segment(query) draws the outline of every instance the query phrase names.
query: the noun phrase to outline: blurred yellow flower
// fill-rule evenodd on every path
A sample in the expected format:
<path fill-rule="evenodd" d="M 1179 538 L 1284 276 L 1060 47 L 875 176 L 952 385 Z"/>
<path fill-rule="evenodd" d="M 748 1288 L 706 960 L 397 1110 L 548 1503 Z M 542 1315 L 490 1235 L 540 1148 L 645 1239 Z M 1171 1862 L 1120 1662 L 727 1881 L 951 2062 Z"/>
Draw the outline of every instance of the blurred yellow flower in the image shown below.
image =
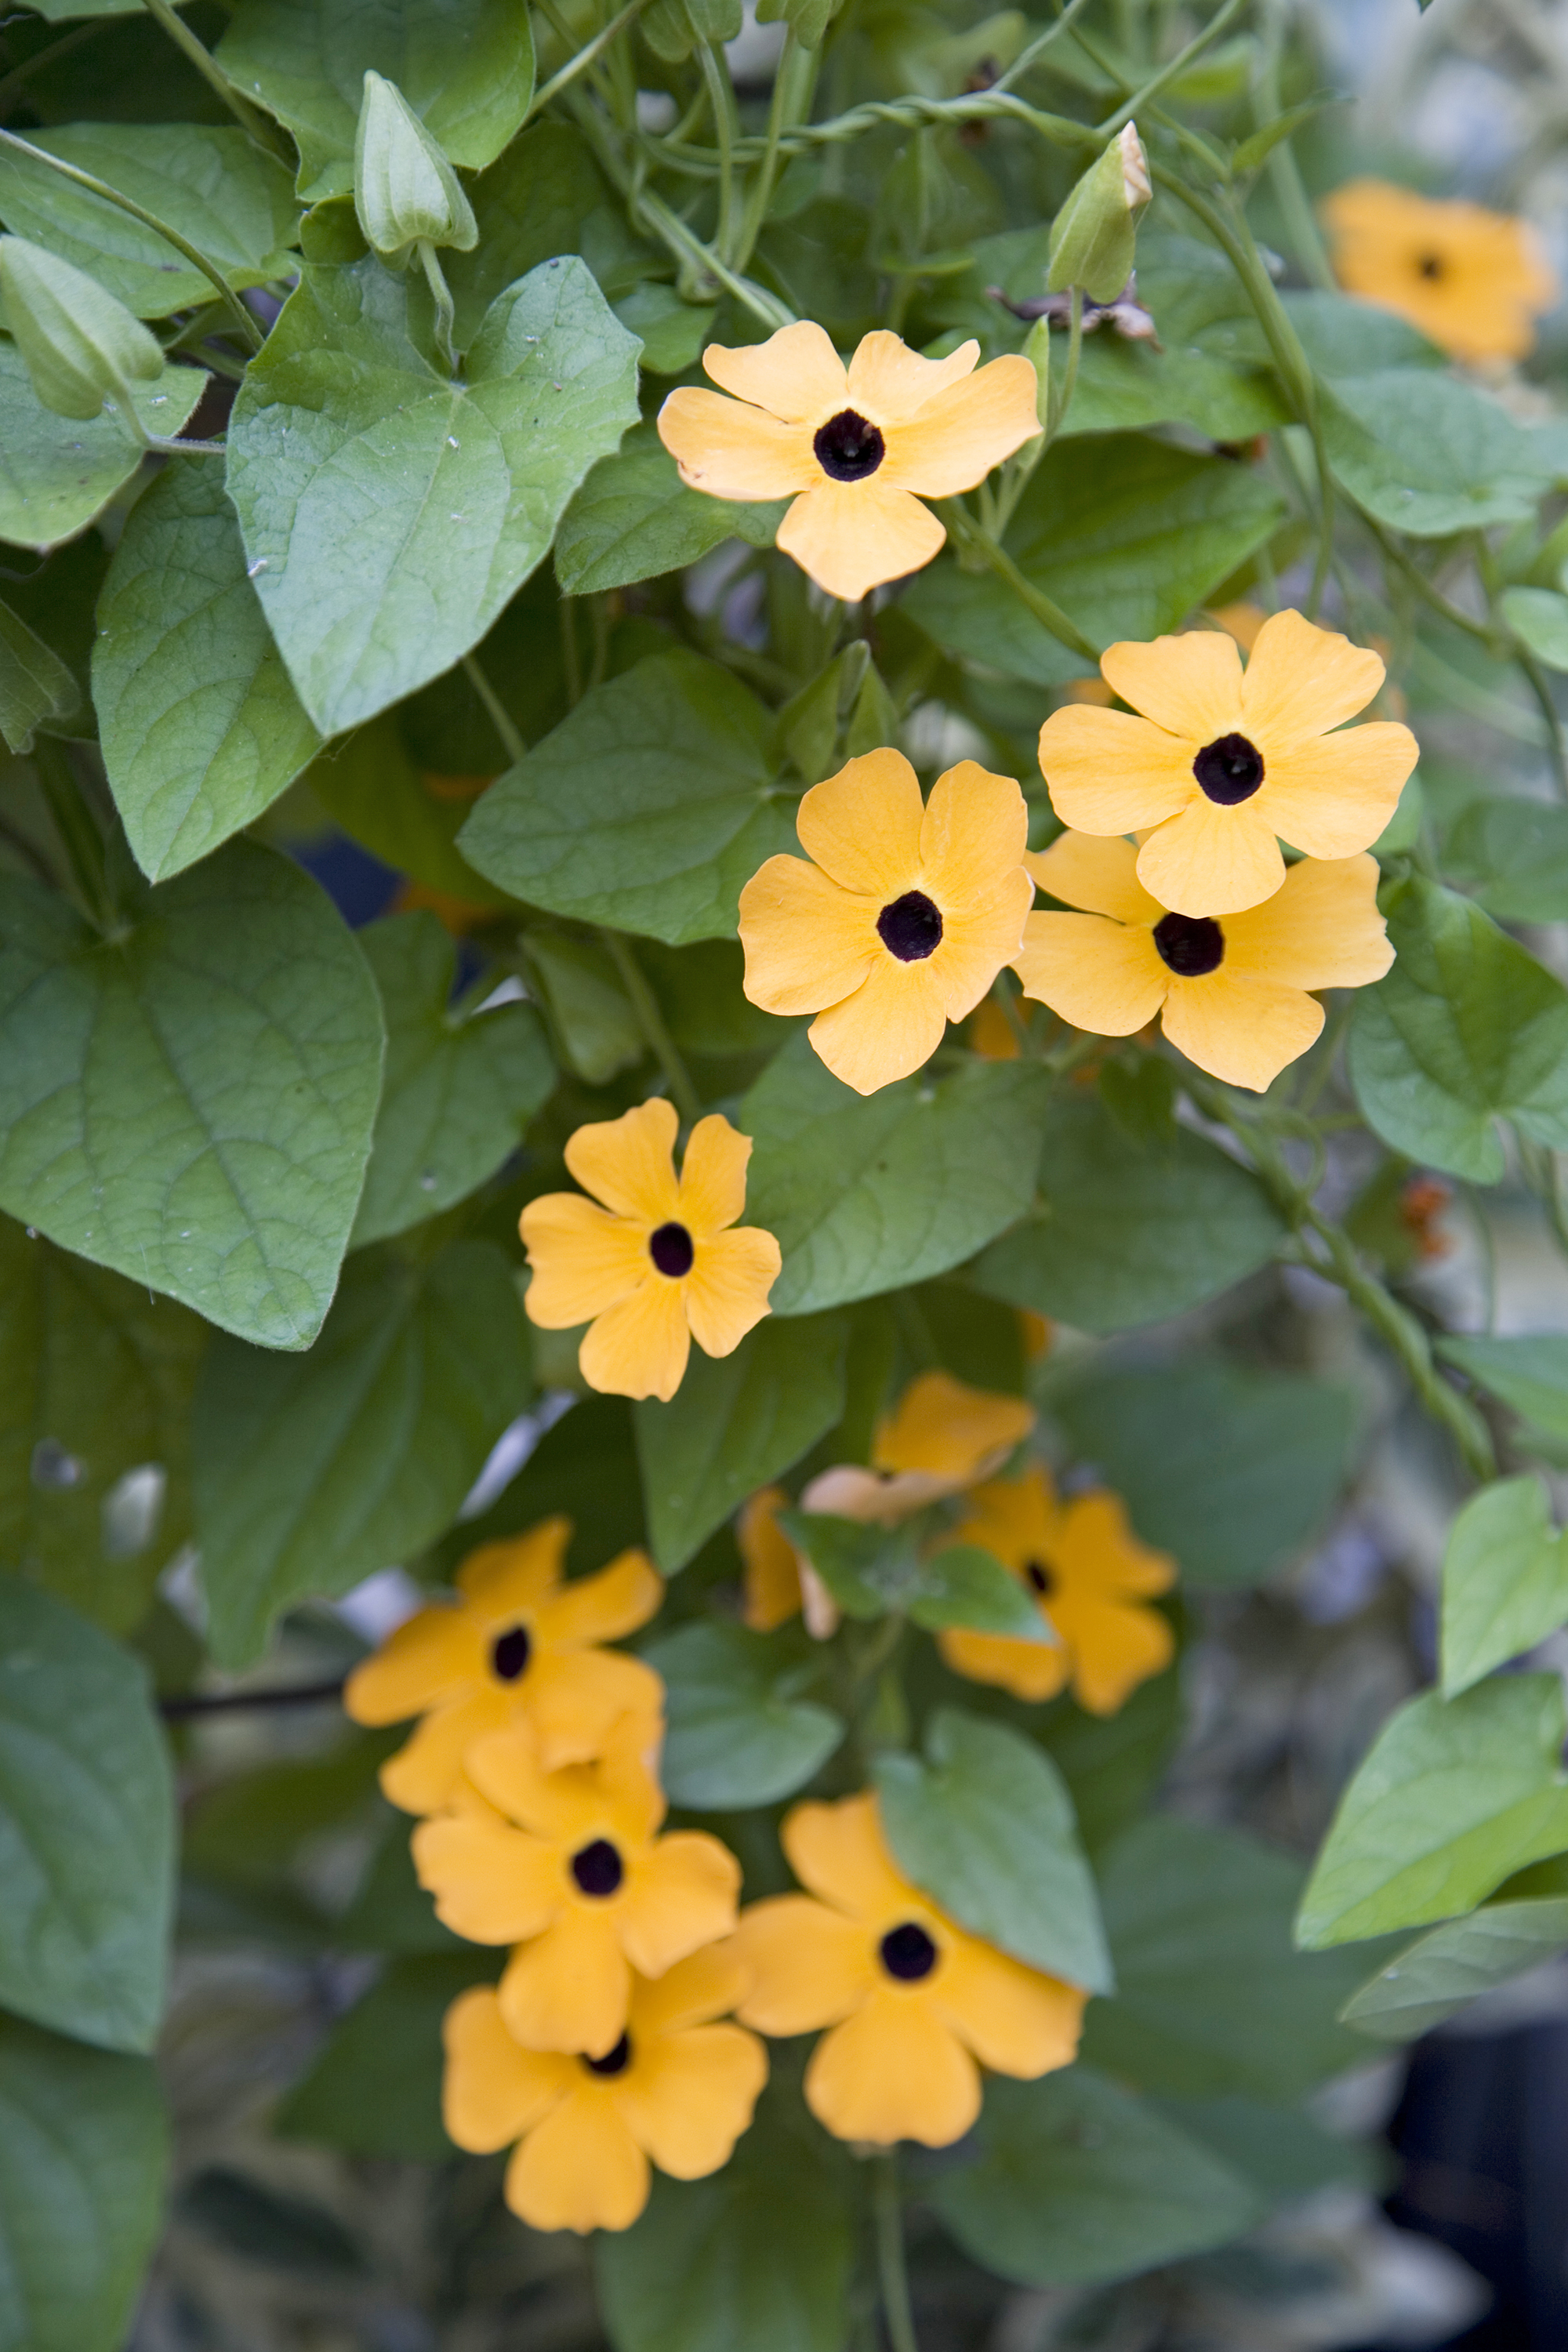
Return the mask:
<path fill-rule="evenodd" d="M 906 1389 L 894 1413 L 882 1417 L 873 1440 L 870 1468 L 844 1464 L 823 1471 L 805 1487 L 800 1502 L 804 1510 L 890 1527 L 921 1508 L 989 1476 L 1032 1430 L 1037 1417 L 1033 1407 L 1019 1397 L 976 1390 L 939 1369 L 919 1375 Z"/>
<path fill-rule="evenodd" d="M 1561 291 L 1533 228 L 1524 220 L 1458 200 L 1434 200 L 1374 178 L 1362 178 L 1341 186 L 1323 200 L 1321 209 L 1331 235 L 1335 272 L 1346 290 L 1401 315 L 1450 355 L 1464 362 L 1520 359 L 1536 343 L 1535 319 L 1553 307 Z"/>

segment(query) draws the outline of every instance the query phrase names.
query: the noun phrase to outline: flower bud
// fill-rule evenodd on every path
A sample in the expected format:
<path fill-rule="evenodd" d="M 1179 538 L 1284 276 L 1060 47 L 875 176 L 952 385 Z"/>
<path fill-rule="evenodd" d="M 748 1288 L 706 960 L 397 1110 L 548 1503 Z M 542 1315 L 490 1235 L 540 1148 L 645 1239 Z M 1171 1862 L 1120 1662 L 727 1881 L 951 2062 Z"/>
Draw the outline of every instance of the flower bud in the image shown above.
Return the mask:
<path fill-rule="evenodd" d="M 356 137 L 354 184 L 355 211 L 366 241 L 390 268 L 405 268 L 416 243 L 471 250 L 478 242 L 477 222 L 468 198 L 447 156 L 394 82 L 366 69 Z"/>
<path fill-rule="evenodd" d="M 1047 425 L 1048 415 L 1050 364 L 1050 320 L 1047 316 L 1036 319 L 1023 345 L 1023 352 L 1035 367 L 1037 380 L 1037 415 L 1043 430 Z"/>
<path fill-rule="evenodd" d="M 1110 304 L 1127 284 L 1134 264 L 1136 217 L 1152 195 L 1146 161 L 1134 125 L 1129 123 L 1072 189 L 1055 222 L 1050 239 L 1047 289 L 1054 291 L 1077 286 L 1095 303 Z"/>
<path fill-rule="evenodd" d="M 119 301 L 85 273 L 57 256 L 18 236 L 0 235 L 0 313 L 22 356 L 37 400 L 55 414 L 84 421 L 100 415 L 108 398 L 129 409 L 132 383 L 155 381 L 163 372 L 165 356 L 156 338 Z"/>

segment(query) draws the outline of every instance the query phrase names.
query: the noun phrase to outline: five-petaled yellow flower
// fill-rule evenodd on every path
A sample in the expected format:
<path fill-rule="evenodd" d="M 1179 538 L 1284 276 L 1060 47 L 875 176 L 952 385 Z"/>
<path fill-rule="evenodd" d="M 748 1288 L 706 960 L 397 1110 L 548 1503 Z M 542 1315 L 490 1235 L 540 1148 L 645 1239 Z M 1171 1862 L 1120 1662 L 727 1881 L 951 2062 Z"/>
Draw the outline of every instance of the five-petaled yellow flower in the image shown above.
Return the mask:
<path fill-rule="evenodd" d="M 1382 978 L 1394 959 L 1375 899 L 1379 869 L 1371 856 L 1296 863 L 1273 898 L 1241 913 L 1199 919 L 1169 911 L 1142 887 L 1134 845 L 1068 833 L 1029 861 L 1041 887 L 1080 912 L 1037 911 L 1027 920 L 1024 948 L 1015 964 L 1026 995 L 1038 999 L 1077 1028 L 1109 1035 L 1132 1034 L 1160 1013 L 1165 1035 L 1190 1061 L 1226 1083 L 1259 1092 L 1315 1042 L 1324 1024 L 1324 1010 L 1308 990 L 1362 986 Z"/>
<path fill-rule="evenodd" d="M 595 1646 L 635 1632 L 658 1610 L 663 1583 L 641 1550 L 628 1550 L 595 1575 L 564 1583 L 562 1573 L 572 1522 L 555 1516 L 517 1538 L 484 1546 L 469 1555 L 457 1573 L 458 1603 L 429 1605 L 395 1630 L 379 1652 L 353 1671 L 343 1694 L 346 1711 L 358 1723 L 378 1726 L 423 1716 L 412 1738 L 381 1769 L 381 1786 L 392 1802 L 413 1813 L 432 1813 L 450 1802 L 458 1789 L 466 1750 L 479 1738 L 517 1719 L 526 1719 L 544 1769 L 593 1759 L 620 1716 L 639 1713 L 657 1724 L 663 1709 L 663 1685 L 653 1670 L 636 1658 Z"/>
<path fill-rule="evenodd" d="M 647 1761 L 658 1733 L 642 1718 L 628 1717 L 616 1727 L 598 1762 L 545 1772 L 521 1728 L 492 1733 L 470 1748 L 466 1769 L 477 1792 L 451 1812 L 420 1823 L 412 1839 L 416 1869 L 444 1923 L 472 1942 L 517 1945 L 498 1989 L 501 2013 L 514 2037 L 527 2048 L 605 2055 L 626 2028 L 633 1969 L 652 1979 L 733 1926 L 741 1870 L 727 1848 L 705 1832 L 658 1835 L 667 1805 Z"/>
<path fill-rule="evenodd" d="M 1111 646 L 1101 658 L 1105 678 L 1142 717 L 1077 703 L 1055 710 L 1040 730 L 1039 761 L 1062 823 L 1087 834 L 1117 835 L 1152 828 L 1138 855 L 1138 877 L 1162 907 L 1194 918 L 1217 916 L 1256 906 L 1280 887 L 1286 871 L 1276 835 L 1314 859 L 1342 859 L 1369 848 L 1386 826 L 1418 754 L 1415 739 L 1404 725 L 1381 721 L 1331 732 L 1373 698 L 1385 675 L 1380 656 L 1286 610 L 1264 624 L 1246 669 L 1230 635 L 1205 631 Z"/>
<path fill-rule="evenodd" d="M 1332 237 L 1335 272 L 1345 289 L 1401 315 L 1449 354 L 1464 362 L 1520 359 L 1534 348 L 1534 320 L 1555 305 L 1560 289 L 1529 223 L 1464 201 L 1433 200 L 1382 181 L 1363 178 L 1336 189 L 1321 205 Z"/>
<path fill-rule="evenodd" d="M 820 325 L 798 321 L 752 347 L 709 346 L 702 357 L 707 373 L 736 399 L 697 387 L 670 393 L 658 415 L 658 432 L 690 488 L 741 502 L 794 499 L 775 541 L 825 592 L 851 601 L 928 564 L 944 545 L 944 527 L 920 500 L 965 492 L 1039 431 L 1036 370 L 1022 355 L 1005 355 L 976 370 L 979 344 L 972 340 L 941 361 L 923 359 L 889 331 L 867 334 L 846 368 Z"/>
<path fill-rule="evenodd" d="M 805 1488 L 801 1506 L 804 1510 L 891 1527 L 932 1502 L 955 1494 L 993 1474 L 1035 1426 L 1035 1409 L 1019 1397 L 973 1389 L 942 1370 L 920 1374 L 906 1389 L 894 1412 L 880 1419 L 872 1443 L 870 1468 L 846 1464 L 824 1470 Z"/>
<path fill-rule="evenodd" d="M 678 1118 L 669 1101 L 656 1097 L 613 1120 L 579 1126 L 564 1148 L 569 1172 L 595 1198 L 559 1192 L 535 1198 L 523 1211 L 519 1225 L 533 1272 L 525 1304 L 531 1321 L 552 1330 L 590 1323 L 578 1354 L 583 1377 L 594 1389 L 639 1398 L 672 1398 L 685 1372 L 692 1336 L 710 1357 L 725 1357 L 769 1310 L 766 1297 L 782 1266 L 778 1244 L 770 1232 L 735 1224 L 743 1210 L 751 1141 L 717 1113 L 700 1118 L 691 1129 L 679 1181 L 673 1166 Z"/>
<path fill-rule="evenodd" d="M 1121 1497 L 1100 1489 L 1058 1501 L 1045 1469 L 1035 1465 L 1023 1478 L 983 1485 L 970 1496 L 971 1511 L 952 1539 L 989 1550 L 1036 1594 L 1041 1612 L 1059 1638 L 1053 1645 L 952 1628 L 938 1636 L 947 1664 L 971 1679 L 1000 1686 L 1030 1703 L 1053 1696 L 1070 1681 L 1074 1696 L 1084 1708 L 1101 1717 L 1116 1713 L 1137 1685 L 1170 1664 L 1174 1647 L 1172 1627 L 1147 1601 L 1173 1585 L 1176 1570 L 1171 1557 L 1143 1545 L 1131 1532 Z"/>
<path fill-rule="evenodd" d="M 1016 951 L 1033 888 L 1022 864 L 1028 816 L 1018 785 L 966 760 L 940 777 L 924 804 L 914 769 L 900 751 L 884 748 L 851 760 L 839 773 L 805 792 L 796 816 L 797 834 L 811 863 L 784 855 L 771 856 L 741 891 L 739 928 L 746 956 L 744 993 L 762 1009 L 784 1015 L 818 1013 L 808 1035 L 820 1058 L 842 1082 L 866 1096 L 921 1067 L 941 1042 L 947 1022 L 964 1019 Z"/>
<path fill-rule="evenodd" d="M 626 2029 L 613 2048 L 595 2057 L 527 2050 L 510 2034 L 495 1991 L 479 1986 L 460 1996 L 446 2015 L 443 2109 L 447 2134 L 459 2147 L 480 2154 L 513 2146 L 505 2178 L 505 2200 L 525 2222 L 541 2231 L 625 2230 L 643 2210 L 649 2190 L 649 2160 L 678 2179 L 702 2178 L 722 2167 L 749 2122 L 767 2072 L 766 2053 L 753 2034 L 732 2023 L 712 2022 L 732 2008 L 745 1980 L 736 1961 L 721 1950 L 702 1950 L 653 1980 L 634 1979 Z"/>
<path fill-rule="evenodd" d="M 752 1981 L 737 2014 L 766 2034 L 792 2036 L 826 2027 L 804 2080 L 807 2104 L 829 2130 L 843 2139 L 886 2146 L 905 2138 L 946 2147 L 972 2126 L 981 2106 L 980 2065 L 1025 2080 L 1070 2063 L 1077 2053 L 1086 1994 L 1015 1959 L 963 1930 L 897 1871 L 882 1837 L 876 1798 L 868 1792 L 830 1804 L 801 1804 L 785 1820 L 782 1839 L 795 1874 L 812 1893 L 768 1898 L 745 1911 L 732 1944 Z"/>

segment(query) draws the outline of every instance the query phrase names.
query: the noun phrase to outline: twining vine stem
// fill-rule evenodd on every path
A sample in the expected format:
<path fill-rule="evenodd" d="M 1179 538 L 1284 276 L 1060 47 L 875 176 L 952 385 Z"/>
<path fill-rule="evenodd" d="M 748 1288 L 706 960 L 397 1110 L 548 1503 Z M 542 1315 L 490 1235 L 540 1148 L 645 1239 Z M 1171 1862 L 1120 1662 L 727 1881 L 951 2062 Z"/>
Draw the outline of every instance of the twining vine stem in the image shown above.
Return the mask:
<path fill-rule="evenodd" d="M 873 2205 L 881 2298 L 891 2352 L 919 2352 L 910 2296 L 905 2253 L 902 2210 L 896 2151 L 889 2150 L 868 2158 L 872 2178 Z"/>

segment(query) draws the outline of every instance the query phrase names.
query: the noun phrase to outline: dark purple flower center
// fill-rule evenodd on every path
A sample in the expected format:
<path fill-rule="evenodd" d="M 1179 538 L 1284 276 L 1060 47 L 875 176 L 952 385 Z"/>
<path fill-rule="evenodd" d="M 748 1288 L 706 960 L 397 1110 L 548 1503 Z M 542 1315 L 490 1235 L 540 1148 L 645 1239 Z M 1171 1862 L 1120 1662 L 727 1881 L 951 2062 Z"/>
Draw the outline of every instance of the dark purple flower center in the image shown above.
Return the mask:
<path fill-rule="evenodd" d="M 889 1931 L 882 1938 L 879 1948 L 881 1964 L 888 1974 L 899 1980 L 909 1982 L 921 1980 L 932 1971 L 937 1960 L 937 1948 L 925 1928 L 914 1922 L 905 1922 Z"/>
<path fill-rule="evenodd" d="M 834 481 L 853 482 L 868 478 L 882 463 L 886 453 L 884 437 L 879 428 L 852 409 L 845 408 L 819 427 L 814 437 L 814 452 L 824 470 Z"/>
<path fill-rule="evenodd" d="M 1249 739 L 1237 732 L 1231 732 L 1202 747 L 1194 757 L 1193 771 L 1202 791 L 1212 802 L 1224 806 L 1234 806 L 1250 798 L 1261 786 L 1265 774 L 1264 758 Z"/>
<path fill-rule="evenodd" d="M 931 957 L 944 935 L 942 913 L 923 892 L 912 890 L 883 908 L 877 920 L 877 931 L 890 953 L 906 963 Z"/>
<path fill-rule="evenodd" d="M 586 1895 L 601 1898 L 611 1896 L 618 1891 L 624 1880 L 624 1865 L 616 1847 L 606 1839 L 600 1838 L 590 1843 L 571 1857 L 570 1868 L 577 1886 Z"/>
<path fill-rule="evenodd" d="M 1442 257 L 1434 252 L 1429 251 L 1418 256 L 1416 263 L 1417 273 L 1424 278 L 1430 281 L 1439 280 L 1446 273 L 1446 266 Z"/>
<path fill-rule="evenodd" d="M 1154 927 L 1153 937 L 1157 950 L 1169 968 L 1180 977 L 1200 977 L 1219 968 L 1225 954 L 1224 938 L 1219 923 L 1212 918 L 1192 918 L 1170 912 Z"/>
<path fill-rule="evenodd" d="M 680 1278 L 689 1274 L 694 1262 L 694 1244 L 690 1234 L 683 1224 L 672 1221 L 662 1225 L 651 1234 L 648 1244 L 649 1253 L 657 1270 L 669 1278 Z"/>
<path fill-rule="evenodd" d="M 1042 1598 L 1048 1596 L 1055 1588 L 1057 1581 L 1056 1572 L 1047 1565 L 1036 1558 L 1025 1563 L 1024 1572 L 1026 1580 L 1037 1595 Z"/>
<path fill-rule="evenodd" d="M 531 1651 L 531 1637 L 525 1626 L 518 1625 L 509 1629 L 495 1639 L 491 1651 L 491 1670 L 503 1682 L 514 1682 L 521 1676 L 529 1665 Z"/>
<path fill-rule="evenodd" d="M 615 2046 L 598 2058 L 583 2054 L 582 2063 L 593 2074 L 602 2077 L 614 2077 L 625 2072 L 630 2063 L 632 2053 L 629 2034 L 624 2032 Z"/>

